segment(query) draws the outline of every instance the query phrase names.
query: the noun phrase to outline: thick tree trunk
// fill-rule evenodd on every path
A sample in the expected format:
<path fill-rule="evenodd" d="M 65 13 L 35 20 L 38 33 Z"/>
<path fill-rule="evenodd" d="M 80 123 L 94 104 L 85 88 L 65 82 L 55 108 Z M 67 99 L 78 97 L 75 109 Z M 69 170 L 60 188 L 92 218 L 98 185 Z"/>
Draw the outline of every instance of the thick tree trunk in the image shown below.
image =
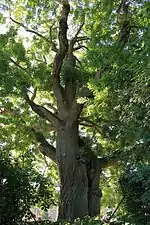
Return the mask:
<path fill-rule="evenodd" d="M 98 215 L 100 212 L 100 202 L 101 192 L 99 189 L 100 171 L 100 167 L 99 162 L 96 156 L 91 158 L 91 156 L 82 157 L 81 152 L 79 148 L 79 142 L 77 124 L 76 124 L 70 128 L 66 128 L 65 126 L 62 126 L 58 133 L 57 140 L 57 144 L 56 148 L 61 184 L 60 198 L 59 213 L 59 219 L 69 219 L 82 218 L 87 215 L 94 216 Z"/>
<path fill-rule="evenodd" d="M 62 127 L 58 133 L 57 140 L 57 146 L 56 148 L 60 175 L 61 185 L 60 201 L 59 214 L 59 219 L 69 219 L 67 218 L 74 219 L 80 217 L 78 218 L 82 218 L 87 215 L 88 215 L 88 180 L 86 168 L 86 164 L 79 160 L 78 160 L 80 152 L 79 153 L 78 136 L 78 131 L 76 123 L 75 125 L 70 128 L 65 128 L 67 127 L 63 126 Z"/>

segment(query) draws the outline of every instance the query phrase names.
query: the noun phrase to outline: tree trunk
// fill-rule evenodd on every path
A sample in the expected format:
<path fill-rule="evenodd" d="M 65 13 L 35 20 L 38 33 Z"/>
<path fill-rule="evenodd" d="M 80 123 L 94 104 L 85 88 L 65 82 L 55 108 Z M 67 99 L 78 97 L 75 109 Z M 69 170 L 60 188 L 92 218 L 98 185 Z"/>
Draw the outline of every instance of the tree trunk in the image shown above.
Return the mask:
<path fill-rule="evenodd" d="M 95 155 L 94 157 L 89 160 L 91 161 L 88 161 L 87 169 L 88 179 L 88 202 L 89 216 L 94 217 L 92 216 L 96 216 L 100 214 L 100 198 L 102 197 L 102 193 L 99 187 L 100 180 L 101 168 L 99 161 Z"/>
<path fill-rule="evenodd" d="M 78 135 L 78 131 L 77 124 L 74 125 L 70 127 L 72 128 L 67 128 L 64 126 L 61 127 L 58 133 L 57 137 L 57 141 L 56 152 L 58 161 L 59 169 L 61 184 L 60 198 L 59 215 L 59 219 L 69 219 L 82 218 L 87 215 L 88 215 L 88 180 L 86 168 L 86 164 L 83 162 L 79 160 L 79 156 L 80 152 L 79 153 Z"/>
<path fill-rule="evenodd" d="M 99 189 L 100 171 L 100 167 L 99 162 L 96 156 L 92 158 L 90 154 L 88 157 L 82 157 L 81 152 L 79 148 L 79 141 L 77 123 L 70 128 L 67 128 L 63 125 L 60 129 L 57 136 L 57 143 L 56 150 L 59 168 L 60 177 L 61 183 L 60 197 L 59 214 L 59 219 L 70 219 L 72 220 L 76 218 L 82 218 L 87 215 L 94 216 L 98 215 L 100 212 L 100 202 L 101 192 Z"/>

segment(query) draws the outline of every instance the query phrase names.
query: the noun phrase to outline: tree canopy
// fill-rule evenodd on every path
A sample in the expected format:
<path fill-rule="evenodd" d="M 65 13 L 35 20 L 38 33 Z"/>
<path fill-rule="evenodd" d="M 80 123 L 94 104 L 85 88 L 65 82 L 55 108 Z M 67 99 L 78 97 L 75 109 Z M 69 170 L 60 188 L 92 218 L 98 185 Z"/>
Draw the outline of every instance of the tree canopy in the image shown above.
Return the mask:
<path fill-rule="evenodd" d="M 150 157 L 149 148 L 150 144 L 149 125 L 150 113 L 149 92 L 150 78 L 149 71 L 150 65 L 149 54 L 150 50 L 149 39 L 149 4 L 147 0 L 135 0 L 131 1 L 125 0 L 109 1 L 99 0 L 95 2 L 91 0 L 73 1 L 49 1 L 45 0 L 41 2 L 35 0 L 17 1 L 2 0 L 0 4 L 0 95 L 0 118 L 1 134 L 0 142 L 2 151 L 6 149 L 17 157 L 22 166 L 26 159 L 26 167 L 33 167 L 39 170 L 43 163 L 47 164 L 47 156 L 54 162 L 49 162 L 55 185 L 58 181 L 57 173 L 59 172 L 61 190 L 60 195 L 60 218 L 71 218 L 82 217 L 86 215 L 95 216 L 99 210 L 99 203 L 102 194 L 99 185 L 103 191 L 102 203 L 104 208 L 109 204 L 113 209 L 121 198 L 121 191 L 117 195 L 115 189 L 119 190 L 119 178 L 128 165 L 149 164 Z M 88 199 L 83 208 L 88 210 L 79 213 L 74 202 L 84 202 L 86 197 Z M 75 192 L 74 196 L 82 196 L 81 199 L 70 197 L 70 191 Z M 77 188 L 82 183 L 84 187 Z M 73 205 L 71 209 L 66 205 Z M 79 174 L 79 179 L 74 174 Z"/>

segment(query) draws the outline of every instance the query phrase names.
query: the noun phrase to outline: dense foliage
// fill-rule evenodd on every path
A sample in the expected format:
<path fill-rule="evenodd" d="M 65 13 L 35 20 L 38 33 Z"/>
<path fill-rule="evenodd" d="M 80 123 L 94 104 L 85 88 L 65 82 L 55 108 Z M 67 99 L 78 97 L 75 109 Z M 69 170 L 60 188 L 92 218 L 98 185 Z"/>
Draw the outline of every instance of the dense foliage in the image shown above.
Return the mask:
<path fill-rule="evenodd" d="M 138 225 L 147 224 L 149 224 L 150 218 L 150 180 L 149 176 L 150 172 L 150 168 L 149 165 L 135 165 L 137 166 L 131 165 L 133 166 L 128 166 L 128 167 L 122 176 L 120 180 L 120 183 L 123 194 L 125 197 L 124 203 L 125 207 L 127 210 L 126 221 L 127 219 L 130 223 L 134 223 Z"/>
<path fill-rule="evenodd" d="M 50 177 L 48 179 L 41 174 L 35 171 L 35 169 L 28 165 L 29 167 L 21 166 L 18 159 L 5 152 L 5 149 L 1 148 L 0 157 L 0 223 L 4 225 L 7 224 L 17 224 L 18 222 L 22 222 L 24 216 L 24 220 L 29 219 L 34 219 L 34 215 L 31 211 L 31 206 L 41 206 L 45 210 L 53 204 L 55 204 L 56 200 L 54 200 L 54 186 L 52 181 Z"/>

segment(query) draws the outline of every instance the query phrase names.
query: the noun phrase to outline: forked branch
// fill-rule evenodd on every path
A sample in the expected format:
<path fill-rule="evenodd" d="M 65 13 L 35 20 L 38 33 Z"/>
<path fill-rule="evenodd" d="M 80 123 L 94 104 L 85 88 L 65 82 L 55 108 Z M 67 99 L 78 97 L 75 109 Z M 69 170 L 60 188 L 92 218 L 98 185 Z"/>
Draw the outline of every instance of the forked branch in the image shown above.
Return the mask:
<path fill-rule="evenodd" d="M 84 24 L 84 20 L 83 22 L 79 27 L 76 33 L 72 39 L 70 40 L 69 47 L 69 52 L 72 53 L 73 53 L 74 50 L 75 52 L 74 44 L 75 46 L 76 42 L 80 41 L 78 40 L 78 36 L 81 31 Z M 78 50 L 77 48 L 76 50 Z"/>

